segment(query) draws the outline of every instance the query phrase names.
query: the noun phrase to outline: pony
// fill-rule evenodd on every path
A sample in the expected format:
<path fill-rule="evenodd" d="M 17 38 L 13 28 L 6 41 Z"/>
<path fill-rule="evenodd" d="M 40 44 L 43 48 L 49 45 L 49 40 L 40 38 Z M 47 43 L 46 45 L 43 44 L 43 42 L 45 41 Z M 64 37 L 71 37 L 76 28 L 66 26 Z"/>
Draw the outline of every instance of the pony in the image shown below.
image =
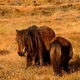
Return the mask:
<path fill-rule="evenodd" d="M 17 34 L 16 36 L 16 40 L 18 44 L 18 53 L 21 57 L 22 56 L 26 53 L 27 53 L 27 60 L 26 58 L 27 62 L 26 67 L 27 69 L 28 61 L 30 60 L 32 65 L 35 65 L 35 59 L 38 54 L 38 56 L 40 61 L 40 65 L 42 65 L 42 49 L 41 44 L 42 46 L 40 38 L 40 34 L 38 30 L 38 27 L 34 25 L 28 28 L 29 29 L 20 30 L 16 30 Z"/>
<path fill-rule="evenodd" d="M 27 60 L 26 64 L 27 62 L 26 67 L 28 67 L 30 65 L 35 65 L 36 63 L 37 61 L 38 63 L 38 59 L 40 64 L 42 67 L 44 60 L 44 55 L 46 57 L 45 53 L 46 54 L 45 52 L 49 52 L 49 45 L 51 40 L 55 35 L 55 34 L 51 28 L 45 27 L 46 28 L 42 27 L 39 27 L 35 25 L 32 25 L 32 26 L 26 29 L 20 30 L 16 30 L 16 39 L 18 46 L 18 52 L 19 56 L 24 56 L 25 52 L 27 55 L 27 59 L 25 60 Z M 46 56 L 49 58 L 50 58 L 50 56 Z M 47 31 L 48 32 L 45 31 L 46 29 Z M 50 33 L 51 35 L 52 36 L 49 35 Z M 44 39 L 45 37 L 45 41 Z M 48 45 L 48 49 L 47 47 Z"/>
<path fill-rule="evenodd" d="M 69 41 L 62 37 L 57 37 L 53 38 L 53 39 L 50 44 L 50 57 L 51 63 L 53 67 L 53 69 L 55 73 L 55 75 L 57 75 L 61 76 L 62 75 L 61 71 L 62 69 L 68 73 L 69 71 L 68 67 L 69 61 L 72 57 L 73 55 L 73 51 L 71 43 Z"/>

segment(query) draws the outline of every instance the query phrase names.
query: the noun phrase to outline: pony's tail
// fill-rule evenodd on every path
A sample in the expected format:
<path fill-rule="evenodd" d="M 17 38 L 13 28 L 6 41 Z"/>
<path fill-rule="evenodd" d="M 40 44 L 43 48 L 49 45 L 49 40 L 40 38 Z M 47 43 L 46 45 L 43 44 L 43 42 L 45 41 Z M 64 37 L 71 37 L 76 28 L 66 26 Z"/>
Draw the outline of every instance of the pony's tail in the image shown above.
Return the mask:
<path fill-rule="evenodd" d="M 59 43 L 52 43 L 50 51 L 50 55 L 51 63 L 55 72 L 58 72 L 60 66 L 61 60 L 61 47 Z"/>

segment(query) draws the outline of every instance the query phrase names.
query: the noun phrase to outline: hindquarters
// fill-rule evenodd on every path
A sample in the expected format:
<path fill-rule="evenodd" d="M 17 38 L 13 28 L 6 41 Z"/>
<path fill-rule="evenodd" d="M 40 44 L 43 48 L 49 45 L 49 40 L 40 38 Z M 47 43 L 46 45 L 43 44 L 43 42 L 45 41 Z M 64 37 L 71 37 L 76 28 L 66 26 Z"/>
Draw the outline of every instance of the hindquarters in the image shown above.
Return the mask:
<path fill-rule="evenodd" d="M 33 49 L 33 54 L 32 61 L 32 65 L 36 65 L 34 64 L 39 60 L 41 66 L 42 64 L 42 44 L 41 35 L 39 29 L 36 25 L 34 25 L 29 28 L 28 29 L 30 35 L 32 39 Z M 38 60 L 36 60 L 37 57 Z"/>
<path fill-rule="evenodd" d="M 47 51 L 48 50 L 49 52 L 50 41 L 55 37 L 55 33 L 54 32 L 50 27 L 46 26 L 42 26 L 38 29 L 40 30 L 41 37 Z"/>
<path fill-rule="evenodd" d="M 38 58 L 41 66 L 42 66 L 43 61 L 42 58 L 42 53 L 43 51 L 42 46 L 42 42 L 40 34 L 35 31 L 34 36 L 33 45 L 34 43 L 34 52 L 35 62 L 37 57 Z"/>
<path fill-rule="evenodd" d="M 50 47 L 51 47 L 50 50 L 50 55 L 51 63 L 53 67 L 53 69 L 55 73 L 55 75 L 61 75 L 61 57 L 62 53 L 61 52 L 61 48 L 60 44 L 56 42 L 57 43 L 52 43 Z"/>
<path fill-rule="evenodd" d="M 61 37 L 55 37 L 55 38 L 53 38 L 53 40 L 51 41 L 51 46 L 50 46 L 50 58 L 51 58 L 51 62 L 52 62 L 53 68 L 55 67 L 55 70 L 59 70 L 60 69 L 61 72 L 61 69 L 64 69 L 64 71 L 69 72 L 68 65 L 69 65 L 69 61 L 72 57 L 73 56 L 73 49 L 72 49 L 72 46 L 70 42 L 64 38 Z M 59 69 L 57 69 L 57 67 L 55 67 L 56 65 L 58 66 L 58 65 L 61 65 L 59 66 Z M 56 73 L 57 71 L 54 72 Z M 57 56 L 58 56 L 58 57 Z M 57 59 L 58 59 L 58 60 Z M 57 60 L 57 61 L 56 60 Z M 55 64 L 54 64 L 55 63 Z"/>
<path fill-rule="evenodd" d="M 50 63 L 50 52 L 49 54 L 50 48 L 50 41 L 55 37 L 55 33 L 54 32 L 50 27 L 46 26 L 41 26 L 40 28 L 39 26 L 39 30 L 41 35 L 42 44 L 43 52 L 42 56 L 43 54 L 43 60 L 45 64 L 48 63 Z"/>
<path fill-rule="evenodd" d="M 69 71 L 68 67 L 70 59 L 72 58 L 73 54 L 72 45 L 70 43 L 69 45 L 63 46 L 61 46 L 62 50 L 61 48 L 62 52 L 61 62 L 61 66 L 62 65 L 64 70 L 68 73 Z"/>

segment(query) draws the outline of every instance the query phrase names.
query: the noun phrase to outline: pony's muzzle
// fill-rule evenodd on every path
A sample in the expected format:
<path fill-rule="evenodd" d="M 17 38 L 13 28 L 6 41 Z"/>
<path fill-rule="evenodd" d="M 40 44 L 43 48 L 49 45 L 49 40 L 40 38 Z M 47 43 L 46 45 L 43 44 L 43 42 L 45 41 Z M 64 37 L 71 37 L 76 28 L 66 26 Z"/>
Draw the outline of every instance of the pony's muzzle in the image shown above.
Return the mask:
<path fill-rule="evenodd" d="M 20 52 L 18 52 L 19 57 L 20 56 L 24 56 L 24 53 Z"/>

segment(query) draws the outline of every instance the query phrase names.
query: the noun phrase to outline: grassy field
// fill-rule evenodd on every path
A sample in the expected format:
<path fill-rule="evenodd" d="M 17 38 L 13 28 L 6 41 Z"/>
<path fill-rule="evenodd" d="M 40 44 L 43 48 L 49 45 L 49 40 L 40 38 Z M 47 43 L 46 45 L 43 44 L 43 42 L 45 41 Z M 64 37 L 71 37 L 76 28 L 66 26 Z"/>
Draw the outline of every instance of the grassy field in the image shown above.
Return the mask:
<path fill-rule="evenodd" d="M 27 3 L 25 2 L 17 2 L 17 4 L 12 4 L 13 2 L 12 1 L 8 3 L 7 1 L 4 5 L 4 3 L 5 0 L 1 3 L 0 4 L 0 80 L 80 80 L 80 2 L 77 2 L 79 0 L 74 1 L 76 0 L 70 0 L 72 2 L 56 2 L 54 3 L 52 2 L 57 0 L 51 0 L 53 1 L 49 3 L 46 1 L 42 0 L 37 3 L 40 4 L 36 6 L 32 4 L 33 3 L 28 1 L 30 0 L 21 0 L 23 1 L 27 1 Z M 44 25 L 48 26 L 52 28 L 56 34 L 56 36 L 61 36 L 65 38 L 71 42 L 72 43 L 74 55 L 69 64 L 69 68 L 74 72 L 69 74 L 63 73 L 65 74 L 61 77 L 55 76 L 53 75 L 54 73 L 51 65 L 43 66 L 42 67 L 38 66 L 31 66 L 27 69 L 25 69 L 26 61 L 26 57 L 22 57 L 18 56 L 17 51 L 17 44 L 15 39 L 16 35 L 16 29 L 23 29 L 27 28 L 32 25 L 34 25 L 34 24 L 38 26 L 42 26 Z M 40 2 L 43 1 L 44 1 L 44 3 Z"/>

